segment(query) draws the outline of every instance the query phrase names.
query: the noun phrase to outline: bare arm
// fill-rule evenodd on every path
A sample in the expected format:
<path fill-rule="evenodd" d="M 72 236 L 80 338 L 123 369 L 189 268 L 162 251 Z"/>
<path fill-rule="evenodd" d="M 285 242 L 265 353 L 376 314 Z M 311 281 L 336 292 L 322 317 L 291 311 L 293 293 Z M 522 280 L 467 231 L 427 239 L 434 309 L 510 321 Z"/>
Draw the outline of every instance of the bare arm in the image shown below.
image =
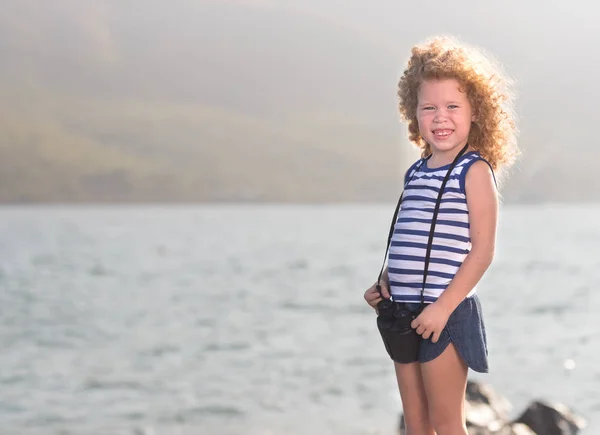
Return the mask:
<path fill-rule="evenodd" d="M 473 164 L 466 176 L 465 187 L 467 194 L 467 205 L 469 210 L 470 232 L 472 247 L 450 284 L 435 302 L 426 307 L 420 315 L 412 323 L 412 327 L 427 340 L 431 336 L 432 342 L 437 342 L 442 331 L 452 313 L 469 292 L 473 289 L 491 263 L 494 255 L 498 208 L 498 198 L 491 170 L 485 162 L 479 161 Z"/>
<path fill-rule="evenodd" d="M 498 212 L 498 197 L 492 173 L 488 165 L 482 161 L 477 161 L 471 167 L 466 176 L 465 186 L 470 226 L 470 235 L 472 246 L 470 251 L 448 287 L 438 299 L 437 303 L 442 306 L 451 314 L 464 298 L 475 286 L 488 268 L 494 258 Z"/>

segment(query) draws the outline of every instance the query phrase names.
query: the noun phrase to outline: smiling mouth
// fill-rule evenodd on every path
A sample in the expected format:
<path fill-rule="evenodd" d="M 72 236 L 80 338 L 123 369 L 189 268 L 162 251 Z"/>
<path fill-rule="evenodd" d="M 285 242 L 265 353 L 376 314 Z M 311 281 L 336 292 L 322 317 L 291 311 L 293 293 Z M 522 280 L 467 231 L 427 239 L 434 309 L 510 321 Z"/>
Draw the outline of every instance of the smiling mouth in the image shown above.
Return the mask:
<path fill-rule="evenodd" d="M 438 130 L 434 130 L 433 133 L 436 138 L 445 138 L 449 136 L 453 133 L 453 130 L 447 129 L 440 129 Z"/>

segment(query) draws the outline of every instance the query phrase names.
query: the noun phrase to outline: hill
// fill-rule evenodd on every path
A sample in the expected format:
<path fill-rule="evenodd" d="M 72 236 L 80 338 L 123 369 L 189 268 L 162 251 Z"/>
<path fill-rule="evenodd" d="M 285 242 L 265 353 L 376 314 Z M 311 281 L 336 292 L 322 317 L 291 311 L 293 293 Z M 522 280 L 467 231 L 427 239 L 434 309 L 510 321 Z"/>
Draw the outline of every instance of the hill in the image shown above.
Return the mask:
<path fill-rule="evenodd" d="M 408 48 L 428 31 L 413 23 L 398 29 L 386 21 L 380 6 L 378 21 L 358 12 L 338 15 L 312 1 L 299 6 L 287 1 L 224 2 L 173 0 L 168 4 L 155 0 L 106 0 L 38 2 L 31 0 L 3 0 L 0 29 L 0 202 L 261 201 L 377 201 L 395 198 L 403 169 L 413 157 L 405 140 L 405 127 L 397 123 L 395 85 Z M 569 47 L 568 35 L 549 35 L 554 47 L 539 43 L 541 36 L 528 38 L 530 51 L 523 44 L 532 22 L 516 25 L 508 32 L 499 24 L 515 15 L 497 7 L 495 27 L 472 26 L 467 40 L 480 41 L 498 52 L 520 82 L 521 141 L 526 154 L 504 191 L 507 201 L 596 200 L 598 191 L 593 158 L 583 159 L 565 149 L 574 146 L 595 157 L 596 151 L 587 126 L 580 126 L 577 113 L 564 110 L 572 106 L 590 114 L 594 109 L 593 96 L 600 94 L 599 86 L 586 74 L 578 82 L 592 98 L 580 99 L 562 70 L 554 66 L 556 47 Z M 600 69 L 596 63 L 565 50 L 561 60 L 593 72 Z M 433 14 L 431 26 L 443 29 L 444 16 Z M 534 8 L 515 5 L 526 18 Z M 382 36 L 396 32 L 397 45 Z M 470 14 L 486 15 L 491 11 L 481 9 Z M 591 186 L 587 191 L 575 188 L 582 185 Z"/>

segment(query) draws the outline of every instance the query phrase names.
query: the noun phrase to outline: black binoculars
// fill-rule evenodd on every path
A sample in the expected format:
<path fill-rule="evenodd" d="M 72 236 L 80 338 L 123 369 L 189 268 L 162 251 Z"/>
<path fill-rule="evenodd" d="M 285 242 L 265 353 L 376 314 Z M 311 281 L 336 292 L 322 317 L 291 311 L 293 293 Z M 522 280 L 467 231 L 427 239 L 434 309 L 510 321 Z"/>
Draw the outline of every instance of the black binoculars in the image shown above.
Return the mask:
<path fill-rule="evenodd" d="M 418 357 L 421 339 L 421 336 L 411 326 L 412 321 L 417 317 L 419 313 L 410 311 L 404 303 L 395 302 L 385 299 L 378 304 L 378 310 L 377 325 L 387 351 L 391 359 L 399 363 L 409 363 L 418 361 Z"/>

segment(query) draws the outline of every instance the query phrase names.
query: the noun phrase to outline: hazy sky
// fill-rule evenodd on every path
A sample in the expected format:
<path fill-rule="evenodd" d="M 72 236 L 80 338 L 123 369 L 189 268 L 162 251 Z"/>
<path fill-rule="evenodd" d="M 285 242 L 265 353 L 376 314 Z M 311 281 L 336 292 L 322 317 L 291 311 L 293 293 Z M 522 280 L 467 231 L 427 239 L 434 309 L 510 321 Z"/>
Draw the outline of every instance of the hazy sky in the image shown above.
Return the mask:
<path fill-rule="evenodd" d="M 398 124 L 396 84 L 412 45 L 434 34 L 451 34 L 493 52 L 516 83 L 520 139 L 526 169 L 518 172 L 515 186 L 545 186 L 545 191 L 568 190 L 580 185 L 600 186 L 591 168 L 597 168 L 596 124 L 600 98 L 600 28 L 597 24 L 600 6 L 584 1 L 442 1 L 286 0 L 126 0 L 52 0 L 0 0 L 0 56 L 0 107 L 33 130 L 49 124 L 62 136 L 92 144 L 97 156 L 87 159 L 92 163 L 114 147 L 139 167 L 155 168 L 165 164 L 175 180 L 182 174 L 182 162 L 192 162 L 187 177 L 196 181 L 198 164 L 204 165 L 202 176 L 218 185 L 225 181 L 233 192 L 239 187 L 230 183 L 243 170 L 266 186 L 273 185 L 262 165 L 274 157 L 282 179 L 297 187 L 315 180 L 314 191 L 340 180 L 342 186 L 364 162 L 389 176 L 399 171 L 388 160 L 404 152 L 405 127 Z M 232 169 L 230 162 L 244 154 L 244 164 Z M 63 183 L 81 186 L 77 173 Z M 51 156 L 69 153 L 66 148 L 59 153 L 48 145 Z M 16 144 L 11 152 L 29 155 Z M 189 187 L 200 182 L 185 180 L 180 182 Z M 62 143 L 37 135 L 50 143 Z"/>

